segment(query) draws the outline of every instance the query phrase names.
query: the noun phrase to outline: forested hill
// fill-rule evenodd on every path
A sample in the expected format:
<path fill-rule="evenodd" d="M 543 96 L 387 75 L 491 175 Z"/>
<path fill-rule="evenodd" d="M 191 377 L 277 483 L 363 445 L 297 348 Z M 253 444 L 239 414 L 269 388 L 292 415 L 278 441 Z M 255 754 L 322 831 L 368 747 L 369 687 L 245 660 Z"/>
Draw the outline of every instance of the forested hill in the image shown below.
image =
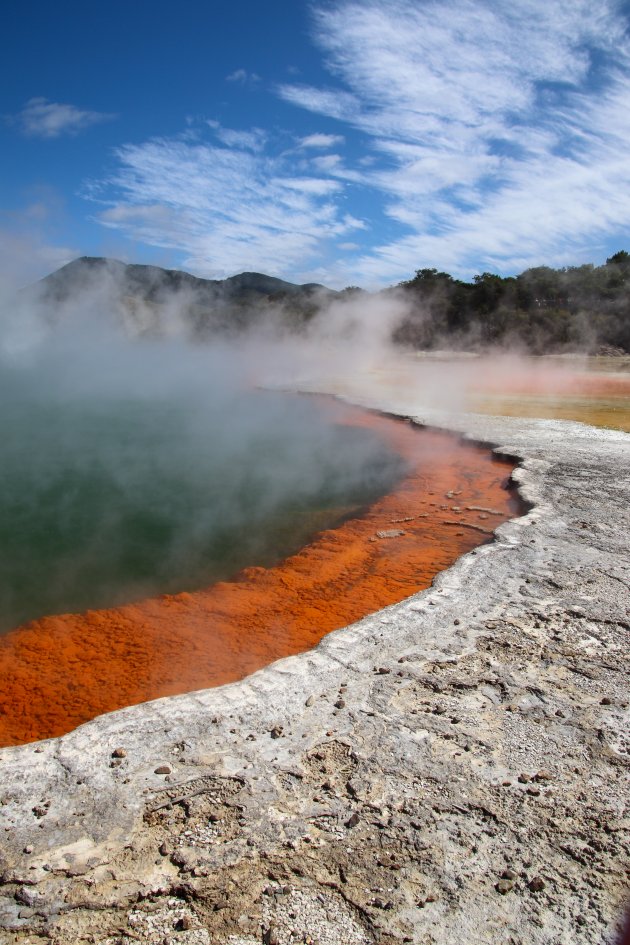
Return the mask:
<path fill-rule="evenodd" d="M 392 335 L 395 343 L 415 349 L 443 348 L 476 351 L 497 347 L 515 348 L 537 354 L 568 351 L 595 353 L 630 353 L 630 253 L 621 250 L 600 266 L 586 265 L 554 269 L 545 266 L 529 269 L 511 278 L 485 272 L 466 283 L 434 268 L 419 269 L 413 278 L 376 294 L 385 301 L 390 293 L 405 297 L 407 313 Z M 72 304 L 84 306 L 87 301 L 117 315 L 133 334 L 155 334 L 166 330 L 174 311 L 191 336 L 201 341 L 219 335 L 235 336 L 268 324 L 283 333 L 299 333 L 330 311 L 331 303 L 352 303 L 356 317 L 361 317 L 363 290 L 353 286 L 338 292 L 314 283 L 296 285 L 264 274 L 247 272 L 224 280 L 205 280 L 183 272 L 144 265 L 127 265 L 111 259 L 82 257 L 23 291 L 28 299 L 34 297 L 53 312 Z"/>
<path fill-rule="evenodd" d="M 257 272 L 246 272 L 221 280 L 202 279 L 185 272 L 148 265 L 128 264 L 102 257 L 80 257 L 22 291 L 27 298 L 35 298 L 54 313 L 71 306 L 99 307 L 122 320 L 133 334 L 158 334 L 166 330 L 170 319 L 176 314 L 193 338 L 200 340 L 218 335 L 236 335 L 270 321 L 287 331 L 298 331 L 339 293 L 315 283 L 295 284 Z"/>
<path fill-rule="evenodd" d="M 602 266 L 585 265 L 555 269 L 543 266 L 526 270 L 518 276 L 506 278 L 487 272 L 477 276 L 469 283 L 455 279 L 447 273 L 428 268 L 418 270 L 413 278 L 399 286 L 412 305 L 412 313 L 395 332 L 395 341 L 414 348 L 454 347 L 468 349 L 481 349 L 491 346 L 514 346 L 538 354 L 565 350 L 614 353 L 614 349 L 630 353 L 630 253 L 621 251 L 610 257 Z"/>

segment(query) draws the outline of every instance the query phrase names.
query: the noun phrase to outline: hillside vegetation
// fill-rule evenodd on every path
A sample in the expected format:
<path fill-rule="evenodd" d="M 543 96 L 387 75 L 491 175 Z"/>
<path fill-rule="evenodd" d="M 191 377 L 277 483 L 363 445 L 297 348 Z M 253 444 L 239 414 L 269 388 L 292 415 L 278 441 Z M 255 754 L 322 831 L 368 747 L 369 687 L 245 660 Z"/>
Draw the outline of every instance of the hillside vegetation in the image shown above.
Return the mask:
<path fill-rule="evenodd" d="M 514 277 L 502 277 L 486 271 L 468 283 L 455 279 L 447 273 L 428 268 L 418 270 L 415 276 L 398 287 L 411 303 L 411 313 L 395 332 L 395 341 L 413 348 L 451 347 L 466 349 L 477 349 L 496 346 L 516 347 L 535 354 L 566 350 L 594 352 L 630 351 L 630 254 L 621 250 L 600 266 L 585 265 L 554 269 L 544 266 L 529 269 Z"/>
<path fill-rule="evenodd" d="M 50 312 L 88 301 L 117 313 L 134 335 L 166 332 L 174 317 L 194 340 L 238 335 L 253 328 L 270 328 L 283 333 L 300 333 L 312 322 L 325 316 L 333 303 L 352 303 L 354 317 L 361 319 L 362 297 L 383 300 L 385 318 L 388 298 L 404 299 L 405 314 L 392 331 L 392 342 L 408 348 L 480 351 L 490 348 L 510 348 L 534 354 L 555 352 L 630 353 L 630 253 L 620 250 L 599 267 L 591 264 L 554 269 L 544 266 L 529 269 L 514 277 L 503 277 L 486 271 L 466 283 L 434 268 L 419 268 L 413 278 L 373 295 L 353 286 L 337 292 L 315 283 L 297 285 L 259 273 L 246 272 L 223 280 L 202 279 L 180 271 L 145 265 L 129 265 L 110 259 L 82 257 L 52 274 L 30 289 Z"/>

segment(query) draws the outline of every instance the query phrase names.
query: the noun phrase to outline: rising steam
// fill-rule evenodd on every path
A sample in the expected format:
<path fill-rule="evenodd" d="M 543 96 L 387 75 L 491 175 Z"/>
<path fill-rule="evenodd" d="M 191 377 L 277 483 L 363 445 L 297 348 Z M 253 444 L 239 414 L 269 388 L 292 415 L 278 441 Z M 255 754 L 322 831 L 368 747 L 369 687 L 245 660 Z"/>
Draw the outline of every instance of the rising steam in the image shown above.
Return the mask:
<path fill-rule="evenodd" d="M 405 466 L 373 432 L 340 426 L 333 407 L 309 398 L 291 398 L 269 388 L 293 387 L 296 377 L 375 353 L 367 337 L 386 335 L 387 325 L 375 310 L 363 321 L 353 300 L 334 302 L 325 316 L 288 331 L 286 310 L 273 305 L 245 331 L 199 331 L 199 300 L 187 285 L 165 288 L 149 301 L 130 298 L 117 265 L 105 265 L 56 298 L 41 284 L 4 306 L 0 339 L 0 434 L 5 445 L 0 494 L 0 540 L 4 549 L 0 563 L 1 631 L 46 613 L 106 606 L 160 592 L 194 589 L 252 564 L 269 564 L 298 548 L 316 529 L 340 520 L 390 487 Z"/>

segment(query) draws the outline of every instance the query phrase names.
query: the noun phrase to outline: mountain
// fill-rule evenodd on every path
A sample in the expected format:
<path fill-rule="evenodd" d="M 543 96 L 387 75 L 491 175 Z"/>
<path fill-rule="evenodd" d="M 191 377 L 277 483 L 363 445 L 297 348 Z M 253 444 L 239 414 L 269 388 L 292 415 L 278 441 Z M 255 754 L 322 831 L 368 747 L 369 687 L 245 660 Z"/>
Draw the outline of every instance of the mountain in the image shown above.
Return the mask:
<path fill-rule="evenodd" d="M 147 299 L 156 301 L 163 292 L 179 291 L 183 289 L 193 291 L 209 298 L 223 297 L 238 298 L 244 295 L 281 296 L 309 295 L 321 291 L 328 293 L 334 292 L 315 282 L 301 285 L 291 283 L 278 278 L 255 272 L 246 272 L 221 280 L 213 280 L 197 277 L 183 271 L 166 269 L 150 265 L 126 264 L 114 259 L 84 256 L 76 259 L 41 280 L 38 284 L 44 291 L 44 296 L 52 301 L 64 301 L 78 290 L 90 287 L 97 276 L 106 275 L 113 277 L 132 294 L 140 294 Z"/>
<path fill-rule="evenodd" d="M 54 313 L 68 306 L 90 304 L 116 312 L 134 333 L 154 333 L 166 330 L 168 322 L 176 318 L 197 337 L 219 333 L 236 333 L 270 319 L 280 324 L 283 329 L 299 330 L 317 311 L 323 303 L 337 296 L 337 292 L 315 283 L 299 285 L 260 273 L 246 272 L 221 280 L 203 279 L 182 271 L 166 269 L 150 265 L 128 264 L 104 257 L 81 257 L 64 266 L 24 292 L 34 294 L 50 313 L 49 320 L 54 320 Z"/>

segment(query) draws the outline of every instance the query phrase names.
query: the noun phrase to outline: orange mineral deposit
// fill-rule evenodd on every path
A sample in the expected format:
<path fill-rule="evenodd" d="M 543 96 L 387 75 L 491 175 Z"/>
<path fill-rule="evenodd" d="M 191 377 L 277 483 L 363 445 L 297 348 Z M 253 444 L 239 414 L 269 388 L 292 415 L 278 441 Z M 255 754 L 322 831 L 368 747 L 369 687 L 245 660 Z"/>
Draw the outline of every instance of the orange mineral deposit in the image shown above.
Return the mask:
<path fill-rule="evenodd" d="M 507 486 L 513 464 L 448 434 L 419 428 L 408 422 L 348 407 L 338 422 L 371 427 L 408 461 L 408 471 L 394 490 L 371 505 L 362 515 L 315 536 L 309 545 L 272 568 L 251 568 L 203 590 L 153 598 L 110 609 L 44 617 L 14 630 L 0 639 L 0 671 L 3 684 L 0 699 L 0 745 L 13 745 L 59 735 L 104 712 L 153 699 L 223 684 L 240 679 L 279 658 L 313 648 L 324 635 L 429 586 L 435 575 L 478 544 L 489 541 L 496 526 L 519 511 L 519 501 Z"/>

